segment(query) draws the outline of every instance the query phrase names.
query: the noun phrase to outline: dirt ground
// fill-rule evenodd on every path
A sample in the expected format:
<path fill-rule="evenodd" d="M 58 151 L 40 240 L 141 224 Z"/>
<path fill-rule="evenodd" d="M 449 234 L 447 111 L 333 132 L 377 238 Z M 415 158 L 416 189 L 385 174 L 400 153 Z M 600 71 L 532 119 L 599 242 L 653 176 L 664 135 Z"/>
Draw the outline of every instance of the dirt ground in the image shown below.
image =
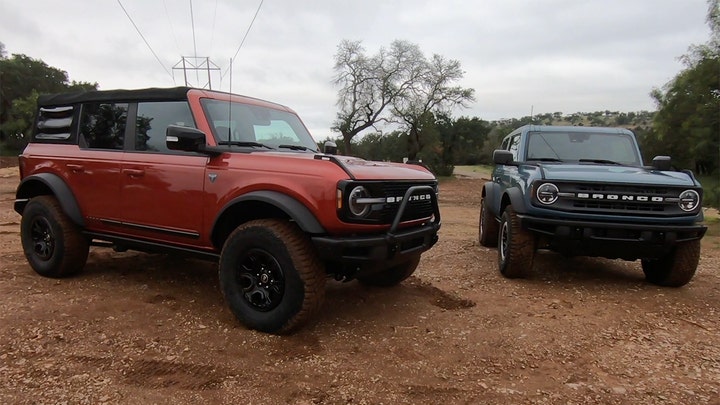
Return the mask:
<path fill-rule="evenodd" d="M 711 235 L 703 240 L 703 256 L 694 280 L 682 289 L 662 288 L 644 282 L 639 263 L 585 258 L 570 259 L 551 253 L 539 253 L 530 279 L 505 280 L 496 269 L 496 251 L 477 245 L 479 189 L 484 179 L 469 173 L 440 183 L 442 226 L 439 244 L 424 255 L 416 275 L 394 289 L 367 288 L 353 282 L 343 284 L 329 280 L 323 312 L 308 326 L 292 336 L 274 336 L 247 330 L 236 321 L 223 302 L 214 264 L 165 256 L 93 248 L 84 274 L 60 281 L 37 276 L 24 260 L 19 239 L 19 217 L 12 209 L 18 168 L 0 168 L 0 404 L 196 404 L 200 403 L 315 404 L 720 404 L 720 237 Z"/>

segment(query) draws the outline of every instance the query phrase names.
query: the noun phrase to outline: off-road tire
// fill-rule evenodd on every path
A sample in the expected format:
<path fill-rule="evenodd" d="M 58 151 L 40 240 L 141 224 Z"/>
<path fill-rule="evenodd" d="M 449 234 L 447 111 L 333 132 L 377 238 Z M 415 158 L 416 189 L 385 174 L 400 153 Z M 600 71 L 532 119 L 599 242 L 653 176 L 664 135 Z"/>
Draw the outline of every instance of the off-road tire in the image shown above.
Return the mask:
<path fill-rule="evenodd" d="M 219 269 L 220 285 L 226 301 L 236 318 L 249 328 L 269 333 L 280 334 L 290 333 L 308 321 L 320 308 L 324 298 L 326 277 L 324 268 L 307 236 L 294 223 L 277 219 L 262 219 L 248 222 L 235 229 L 225 242 L 220 256 Z"/>
<path fill-rule="evenodd" d="M 498 263 L 499 269 L 502 275 L 508 278 L 520 278 L 525 277 L 533 265 L 535 250 L 535 238 L 533 234 L 528 231 L 521 228 L 520 221 L 511 205 L 505 209 L 501 219 L 498 242 Z"/>
<path fill-rule="evenodd" d="M 481 245 L 487 247 L 496 247 L 498 244 L 499 224 L 487 208 L 487 200 L 483 198 L 480 205 L 480 214 L 478 230 L 478 240 Z"/>
<path fill-rule="evenodd" d="M 685 242 L 679 243 L 667 254 L 663 257 L 658 259 L 645 259 L 641 260 L 643 271 L 648 282 L 661 286 L 672 287 L 680 287 L 688 283 L 694 276 L 700 257 L 701 244 L 699 239 Z"/>
<path fill-rule="evenodd" d="M 358 281 L 365 285 L 383 287 L 392 287 L 402 282 L 414 273 L 420 261 L 420 255 L 418 254 L 410 259 L 410 260 L 398 265 L 389 268 L 380 272 L 370 274 L 358 277 Z"/>
<path fill-rule="evenodd" d="M 30 199 L 23 211 L 21 222 L 21 241 L 24 253 L 30 265 L 34 271 L 45 277 L 60 278 L 69 276 L 79 273 L 84 268 L 89 252 L 89 240 L 81 233 L 80 229 L 64 212 L 55 196 L 43 195 Z"/>

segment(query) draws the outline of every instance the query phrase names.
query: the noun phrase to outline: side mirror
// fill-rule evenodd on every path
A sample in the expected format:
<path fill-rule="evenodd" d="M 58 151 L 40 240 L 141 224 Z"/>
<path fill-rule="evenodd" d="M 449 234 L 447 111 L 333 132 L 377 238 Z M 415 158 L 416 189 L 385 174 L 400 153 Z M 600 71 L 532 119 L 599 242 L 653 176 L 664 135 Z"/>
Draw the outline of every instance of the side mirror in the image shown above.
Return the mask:
<path fill-rule="evenodd" d="M 506 150 L 498 149 L 499 150 L 494 150 L 493 155 L 493 163 L 500 165 L 505 165 L 509 164 L 513 162 L 513 156 L 511 152 Z"/>
<path fill-rule="evenodd" d="M 652 167 L 657 170 L 663 171 L 667 171 L 671 170 L 671 158 L 668 156 L 656 156 L 655 158 L 654 156 L 652 163 Z"/>
<path fill-rule="evenodd" d="M 166 132 L 166 144 L 169 150 L 174 150 L 200 152 L 206 144 L 206 134 L 198 129 L 173 125 L 168 125 Z"/>
<path fill-rule="evenodd" d="M 323 151 L 324 153 L 329 155 L 333 155 L 337 154 L 337 144 L 331 141 L 326 141 L 323 146 Z"/>

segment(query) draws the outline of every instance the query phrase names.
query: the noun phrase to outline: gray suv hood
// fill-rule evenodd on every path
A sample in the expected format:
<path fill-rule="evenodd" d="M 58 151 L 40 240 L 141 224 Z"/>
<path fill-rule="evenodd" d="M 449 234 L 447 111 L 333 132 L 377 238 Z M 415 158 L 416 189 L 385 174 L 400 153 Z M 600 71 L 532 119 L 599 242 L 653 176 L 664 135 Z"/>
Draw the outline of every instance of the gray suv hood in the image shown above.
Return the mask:
<path fill-rule="evenodd" d="M 695 186 L 693 179 L 687 173 L 675 171 L 660 171 L 641 167 L 609 165 L 585 164 L 543 164 L 542 169 L 545 179 L 559 181 L 579 181 L 586 182 L 589 180 L 596 180 L 597 182 L 628 183 L 656 185 L 679 186 Z"/>

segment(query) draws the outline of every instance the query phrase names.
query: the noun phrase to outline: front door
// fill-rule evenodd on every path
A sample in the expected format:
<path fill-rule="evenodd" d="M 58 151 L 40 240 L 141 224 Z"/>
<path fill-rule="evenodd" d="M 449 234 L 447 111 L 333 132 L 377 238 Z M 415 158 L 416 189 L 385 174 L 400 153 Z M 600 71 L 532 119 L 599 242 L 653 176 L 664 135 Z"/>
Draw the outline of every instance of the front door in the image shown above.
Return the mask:
<path fill-rule="evenodd" d="M 203 225 L 203 194 L 207 156 L 197 153 L 170 151 L 165 145 L 165 131 L 169 124 L 196 127 L 186 101 L 165 101 L 163 102 L 141 102 L 131 107 L 132 124 L 136 130 L 131 144 L 126 144 L 126 154 L 122 164 L 120 177 L 122 186 L 120 200 L 123 219 L 123 226 L 135 236 L 141 238 L 197 247 L 206 243 L 201 240 L 201 232 Z"/>

